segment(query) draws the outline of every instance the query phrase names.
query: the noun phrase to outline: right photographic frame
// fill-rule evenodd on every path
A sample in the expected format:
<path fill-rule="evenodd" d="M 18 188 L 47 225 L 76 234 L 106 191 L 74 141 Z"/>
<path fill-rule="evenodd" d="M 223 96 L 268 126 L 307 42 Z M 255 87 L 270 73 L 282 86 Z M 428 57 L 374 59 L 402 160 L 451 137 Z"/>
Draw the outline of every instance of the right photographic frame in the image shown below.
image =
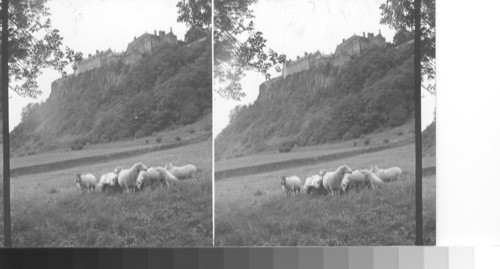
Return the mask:
<path fill-rule="evenodd" d="M 369 246 L 392 245 L 436 245 L 435 74 L 435 1 L 385 0 L 260 1 L 214 0 L 214 113 L 214 242 L 216 246 Z"/>

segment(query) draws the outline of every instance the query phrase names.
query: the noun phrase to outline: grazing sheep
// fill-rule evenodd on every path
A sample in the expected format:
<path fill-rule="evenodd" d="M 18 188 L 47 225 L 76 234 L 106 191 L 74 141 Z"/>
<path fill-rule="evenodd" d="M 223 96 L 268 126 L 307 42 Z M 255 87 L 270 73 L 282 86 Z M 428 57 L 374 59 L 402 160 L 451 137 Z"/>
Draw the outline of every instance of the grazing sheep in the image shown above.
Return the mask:
<path fill-rule="evenodd" d="M 119 166 L 115 168 L 113 172 L 107 173 L 101 176 L 100 180 L 98 184 L 99 188 L 103 191 L 105 191 L 109 189 L 110 188 L 116 191 L 119 187 L 118 182 L 118 176 L 119 172 L 123 169 Z"/>
<path fill-rule="evenodd" d="M 394 167 L 386 169 L 379 169 L 378 166 L 373 167 L 372 165 L 371 170 L 374 174 L 385 182 L 388 182 L 395 181 L 402 177 L 402 170 L 398 167 Z"/>
<path fill-rule="evenodd" d="M 326 191 L 331 194 L 334 195 L 335 193 L 340 194 L 342 180 L 345 174 L 349 174 L 352 173 L 352 169 L 346 165 L 342 165 L 337 168 L 338 169 L 332 172 L 328 172 L 324 169 L 320 171 L 319 175 L 322 177 L 323 181 L 323 185 Z"/>
<path fill-rule="evenodd" d="M 114 169 L 114 171 L 113 172 L 118 175 L 119 173 L 122 169 L 122 167 L 118 166 Z"/>
<path fill-rule="evenodd" d="M 89 173 L 90 174 L 86 174 L 82 175 L 79 173 L 75 173 L 76 182 L 79 189 L 83 192 L 85 193 L 87 189 L 90 190 L 94 190 L 95 192 L 95 188 L 97 184 L 97 180 L 95 176 Z"/>
<path fill-rule="evenodd" d="M 310 192 L 317 193 L 323 193 L 324 191 L 324 189 L 322 181 L 322 177 L 319 175 L 313 175 L 311 176 L 306 178 L 303 188 L 304 188 L 307 194 L 312 193 Z"/>
<path fill-rule="evenodd" d="M 194 177 L 197 171 L 197 169 L 194 165 L 190 164 L 182 166 L 175 166 L 171 163 L 167 163 L 165 169 L 168 171 L 176 177 L 176 178 L 181 179 L 185 179 Z"/>
<path fill-rule="evenodd" d="M 364 187 L 369 187 L 373 188 L 377 185 L 383 184 L 383 181 L 375 175 L 375 174 L 368 170 L 362 169 L 364 170 L 356 170 L 349 174 L 344 175 L 341 184 L 341 191 L 345 193 L 348 189 L 358 189 Z"/>
<path fill-rule="evenodd" d="M 288 177 L 282 176 L 281 179 L 281 185 L 287 196 L 290 196 L 292 192 L 300 194 L 300 188 L 301 190 L 300 184 L 301 186 L 301 181 L 299 177 L 295 176 Z"/>
<path fill-rule="evenodd" d="M 118 177 L 118 183 L 122 189 L 126 189 L 127 193 L 136 191 L 135 190 L 136 185 L 138 174 L 139 176 L 140 171 L 146 171 L 147 167 L 143 164 L 139 162 L 139 163 L 134 164 L 130 169 L 123 169 L 119 172 Z"/>
<path fill-rule="evenodd" d="M 145 171 L 141 171 L 138 176 L 137 181 L 137 188 L 140 190 L 144 189 L 145 187 L 160 184 L 164 185 L 169 186 L 169 181 L 176 182 L 179 180 L 163 167 L 150 167 Z"/>

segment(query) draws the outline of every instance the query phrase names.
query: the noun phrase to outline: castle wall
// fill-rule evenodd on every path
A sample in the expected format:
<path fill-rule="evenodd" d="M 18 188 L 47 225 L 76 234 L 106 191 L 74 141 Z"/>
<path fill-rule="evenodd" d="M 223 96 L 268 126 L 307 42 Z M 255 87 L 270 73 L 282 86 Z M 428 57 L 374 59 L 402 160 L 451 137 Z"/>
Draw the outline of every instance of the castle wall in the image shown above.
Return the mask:
<path fill-rule="evenodd" d="M 164 39 L 165 41 L 163 42 L 166 42 L 172 46 L 176 46 L 177 44 L 177 38 L 175 36 L 171 36 L 167 35 Z"/>
<path fill-rule="evenodd" d="M 142 53 L 148 53 L 161 44 L 160 39 L 158 36 L 148 34 L 144 34 L 129 44 L 127 48 L 127 52 L 132 52 L 130 51 L 136 50 Z"/>
<path fill-rule="evenodd" d="M 142 53 L 141 53 L 137 51 L 133 51 L 131 52 L 126 54 L 126 55 L 123 59 L 124 63 L 128 65 L 132 65 L 134 64 L 142 58 Z"/>
<path fill-rule="evenodd" d="M 355 55 L 360 53 L 369 46 L 369 44 L 368 39 L 358 36 L 354 35 L 341 44 L 337 46 L 335 53 L 335 57 L 339 57 L 343 54 L 346 54 L 350 56 Z"/>
<path fill-rule="evenodd" d="M 282 70 L 282 77 L 299 72 L 301 72 L 319 64 L 323 64 L 330 61 L 335 66 L 340 67 L 346 64 L 350 61 L 352 56 L 357 55 L 361 53 L 368 48 L 374 46 L 384 48 L 386 47 L 386 40 L 380 33 L 376 36 L 372 33 L 368 33 L 368 37 L 354 35 L 349 38 L 338 45 L 333 56 L 323 56 L 318 52 L 314 54 L 305 55 L 305 56 L 294 61 L 284 62 Z"/>
<path fill-rule="evenodd" d="M 82 61 L 77 65 L 77 69 L 75 73 L 77 75 L 96 68 L 100 68 L 102 64 L 101 58 L 97 56 L 95 56 L 88 59 Z"/>
<path fill-rule="evenodd" d="M 285 77 L 291 74 L 307 70 L 310 68 L 309 59 L 303 59 L 296 62 L 290 63 L 285 63 L 282 72 L 283 77 Z"/>

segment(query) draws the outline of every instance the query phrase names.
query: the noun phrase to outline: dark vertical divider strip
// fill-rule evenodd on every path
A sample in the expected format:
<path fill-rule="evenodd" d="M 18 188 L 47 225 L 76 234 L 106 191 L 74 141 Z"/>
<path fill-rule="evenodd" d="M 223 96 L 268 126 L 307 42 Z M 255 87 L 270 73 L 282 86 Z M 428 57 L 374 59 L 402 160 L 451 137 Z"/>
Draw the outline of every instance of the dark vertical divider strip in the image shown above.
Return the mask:
<path fill-rule="evenodd" d="M 2 0 L 2 9 L 1 13 L 2 27 L 1 66 L 0 70 L 1 92 L 2 117 L 3 139 L 3 190 L 4 212 L 3 216 L 4 226 L 4 247 L 12 247 L 11 234 L 10 193 L 10 149 L 9 126 L 8 95 L 8 61 L 9 57 L 8 52 L 8 0 Z"/>
<path fill-rule="evenodd" d="M 416 240 L 415 244 L 419 246 L 423 245 L 423 228 L 422 195 L 422 142 L 421 119 L 421 42 L 421 32 L 420 25 L 421 18 L 420 14 L 421 0 L 415 0 L 415 138 L 416 152 L 415 156 L 416 160 L 416 203 L 416 212 L 415 216 L 416 226 Z"/>

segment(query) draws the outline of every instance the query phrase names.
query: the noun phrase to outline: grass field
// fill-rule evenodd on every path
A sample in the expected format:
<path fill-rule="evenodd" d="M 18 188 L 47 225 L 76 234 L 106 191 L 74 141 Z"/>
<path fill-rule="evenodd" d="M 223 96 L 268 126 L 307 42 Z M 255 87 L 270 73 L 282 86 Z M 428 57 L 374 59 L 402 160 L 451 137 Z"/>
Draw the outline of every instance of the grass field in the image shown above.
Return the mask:
<path fill-rule="evenodd" d="M 300 167 L 257 175 L 222 179 L 215 182 L 215 244 L 224 246 L 291 245 L 328 246 L 341 245 L 413 245 L 415 238 L 415 202 L 414 159 L 415 147 L 409 145 L 316 165 Z M 306 177 L 317 173 L 321 168 L 335 169 L 342 164 L 348 164 L 352 169 L 367 168 L 374 164 L 381 167 L 398 166 L 402 168 L 405 175 L 402 181 L 387 184 L 375 190 L 363 190 L 338 197 L 302 194 L 297 196 L 286 197 L 280 186 L 279 175 L 298 175 L 304 183 Z M 423 179 L 424 185 L 424 200 L 425 244 L 433 244 L 435 240 L 435 177 L 427 177 Z M 433 164 L 432 160 L 423 163 Z"/>
<path fill-rule="evenodd" d="M 239 157 L 220 160 L 215 162 L 215 172 L 219 171 L 244 167 L 250 163 L 253 165 L 257 165 L 275 162 L 278 160 L 281 161 L 320 156 L 320 155 L 335 154 L 361 149 L 367 149 L 374 146 L 380 146 L 386 144 L 384 140 L 387 139 L 390 144 L 400 143 L 404 141 L 408 141 L 414 139 L 414 122 L 411 121 L 399 127 L 372 134 L 369 136 L 370 140 L 370 145 L 364 145 L 362 138 L 328 144 L 298 147 L 294 148 L 291 152 L 285 153 L 279 153 L 277 149 L 273 149 L 263 152 Z"/>
<path fill-rule="evenodd" d="M 186 141 L 211 134 L 211 116 L 208 116 L 192 124 L 171 130 L 165 130 L 150 136 L 137 139 L 133 139 L 115 142 L 99 144 L 93 144 L 86 146 L 83 150 L 77 151 L 72 151 L 69 146 L 65 145 L 64 139 L 62 139 L 60 147 L 55 150 L 48 152 L 44 152 L 33 155 L 25 156 L 11 156 L 11 169 L 42 164 L 48 164 L 61 161 L 111 154 L 121 153 L 148 148 L 152 149 L 159 146 Z M 157 143 L 156 138 L 161 137 L 161 141 Z M 3 168 L 3 163 L 0 163 L 0 169 Z M 0 147 L 0 154 L 3 150 Z M 178 136 L 182 141 L 178 141 Z"/>
<path fill-rule="evenodd" d="M 126 247 L 205 246 L 212 246 L 212 144 L 210 140 L 169 150 L 160 151 L 126 159 L 116 160 L 75 168 L 61 170 L 42 174 L 27 175 L 11 179 L 12 237 L 14 246 L 19 247 L 73 247 L 84 246 L 101 247 L 105 246 Z M 148 189 L 136 194 L 119 193 L 113 194 L 100 192 L 83 194 L 78 191 L 74 179 L 74 172 L 92 173 L 98 177 L 104 173 L 112 171 L 115 166 L 129 167 L 140 161 L 148 166 L 163 165 L 167 162 L 182 163 L 192 163 L 202 170 L 197 173 L 197 179 L 187 179 L 167 188 Z"/>

